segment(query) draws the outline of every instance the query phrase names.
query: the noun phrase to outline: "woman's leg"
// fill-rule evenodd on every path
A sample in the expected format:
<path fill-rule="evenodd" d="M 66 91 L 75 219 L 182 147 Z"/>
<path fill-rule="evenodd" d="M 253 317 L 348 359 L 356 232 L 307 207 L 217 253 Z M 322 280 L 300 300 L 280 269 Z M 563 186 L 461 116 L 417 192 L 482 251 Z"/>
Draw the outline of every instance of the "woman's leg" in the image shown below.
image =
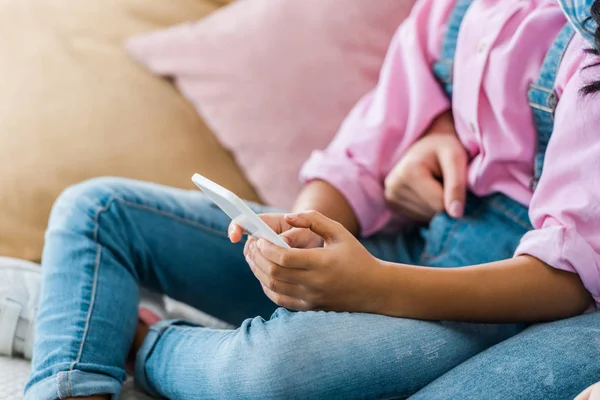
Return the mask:
<path fill-rule="evenodd" d="M 229 219 L 199 192 L 171 189 L 156 185 L 115 178 L 102 178 L 74 186 L 61 195 L 51 214 L 43 258 L 43 286 L 37 321 L 32 373 L 26 391 L 26 399 L 49 400 L 106 393 L 118 394 L 124 377 L 125 358 L 130 348 L 137 323 L 138 292 L 141 285 L 197 307 L 235 325 L 250 316 L 271 314 L 276 307 L 265 295 L 244 260 L 241 244 L 235 245 L 228 241 L 226 233 Z"/>
<path fill-rule="evenodd" d="M 556 400 L 571 399 L 588 386 L 600 380 L 600 311 L 564 320 L 532 326 L 515 336 L 485 351 L 462 364 L 428 386 L 411 398 L 415 400 L 435 399 L 446 400 L 457 399 L 472 400 L 484 398 L 489 400 L 520 399 L 533 399 Z"/>

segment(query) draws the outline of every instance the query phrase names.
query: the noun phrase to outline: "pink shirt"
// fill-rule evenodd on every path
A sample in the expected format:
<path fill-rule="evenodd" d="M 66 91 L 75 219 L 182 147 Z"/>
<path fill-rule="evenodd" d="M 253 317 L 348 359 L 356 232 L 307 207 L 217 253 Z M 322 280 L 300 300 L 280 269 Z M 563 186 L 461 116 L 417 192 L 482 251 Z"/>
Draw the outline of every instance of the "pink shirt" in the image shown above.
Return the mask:
<path fill-rule="evenodd" d="M 324 179 L 344 194 L 356 213 L 364 236 L 376 233 L 389 224 L 393 215 L 384 202 L 383 183 L 385 177 L 406 151 L 424 132 L 433 119 L 442 112 L 452 108 L 458 135 L 471 157 L 468 172 L 469 190 L 480 196 L 500 191 L 530 208 L 530 217 L 535 228 L 524 236 L 515 254 L 530 254 L 556 268 L 578 273 L 598 305 L 600 301 L 600 95 L 581 96 L 578 90 L 594 77 L 600 80 L 599 67 L 581 71 L 596 56 L 587 56 L 583 50 L 589 46 L 579 34 L 572 41 L 561 64 L 556 87 L 560 100 L 556 111 L 554 131 L 547 151 L 543 174 L 534 195 L 530 188 L 537 135 L 527 97 L 528 86 L 537 78 L 545 53 L 567 20 L 555 0 L 483 0 L 474 2 L 467 13 L 460 31 L 454 67 L 454 97 L 451 105 L 432 72 L 432 65 L 439 57 L 445 24 L 456 2 L 445 0 L 418 0 L 410 16 L 398 30 L 391 44 L 376 88 L 361 99 L 343 123 L 338 134 L 326 150 L 314 152 L 301 171 L 302 180 Z"/>

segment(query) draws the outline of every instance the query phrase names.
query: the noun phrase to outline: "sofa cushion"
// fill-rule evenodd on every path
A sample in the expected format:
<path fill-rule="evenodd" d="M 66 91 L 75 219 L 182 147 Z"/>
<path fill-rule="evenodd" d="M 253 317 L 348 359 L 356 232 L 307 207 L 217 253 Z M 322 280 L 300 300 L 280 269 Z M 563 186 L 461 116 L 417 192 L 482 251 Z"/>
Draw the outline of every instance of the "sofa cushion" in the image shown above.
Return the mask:
<path fill-rule="evenodd" d="M 104 0 L 100 1 L 44 0 L 0 2 L 0 58 L 2 62 L 0 81 L 0 255 L 40 260 L 44 232 L 51 205 L 59 193 L 67 186 L 91 177 L 103 175 L 118 175 L 192 189 L 191 177 L 194 172 L 199 172 L 225 185 L 243 197 L 258 199 L 229 154 L 220 145 L 190 105 L 170 83 L 149 73 L 132 60 L 124 50 L 124 39 L 132 35 L 192 19 L 197 20 L 218 8 L 226 0 Z"/>
<path fill-rule="evenodd" d="M 383 58 L 392 35 L 412 6 L 413 0 L 331 0 L 303 1 L 245 0 L 226 7 L 197 23 L 180 25 L 166 30 L 136 37 L 129 41 L 128 48 L 137 59 L 155 73 L 173 77 L 177 85 L 217 134 L 222 143 L 231 150 L 262 198 L 269 204 L 288 209 L 301 187 L 297 177 L 300 166 L 313 149 L 325 147 L 334 135 L 343 118 L 359 97 L 375 85 Z"/>

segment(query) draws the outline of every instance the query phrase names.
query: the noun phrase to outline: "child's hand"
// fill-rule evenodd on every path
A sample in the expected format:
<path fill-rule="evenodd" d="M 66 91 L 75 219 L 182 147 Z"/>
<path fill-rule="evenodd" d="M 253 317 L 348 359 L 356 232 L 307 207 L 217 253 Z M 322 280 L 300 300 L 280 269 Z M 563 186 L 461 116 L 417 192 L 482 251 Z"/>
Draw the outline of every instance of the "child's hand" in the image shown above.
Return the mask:
<path fill-rule="evenodd" d="M 324 241 L 324 248 L 302 249 L 284 249 L 276 246 L 263 239 L 250 242 L 247 260 L 253 272 L 260 281 L 267 296 L 278 305 L 297 310 L 309 310 L 318 309 L 359 312 L 372 310 L 374 300 L 376 300 L 374 279 L 379 261 L 368 252 L 353 235 L 340 224 L 314 211 L 286 215 L 284 220 L 289 226 L 318 234 Z"/>
<path fill-rule="evenodd" d="M 451 217 L 460 218 L 463 214 L 466 195 L 467 176 L 466 169 L 468 159 L 466 151 L 455 133 L 451 115 L 447 113 L 440 116 L 432 125 L 424 137 L 411 146 L 406 153 L 385 179 L 385 196 L 388 203 L 394 208 L 404 215 L 419 222 L 428 222 L 437 213 L 446 210 Z M 438 180 L 443 178 L 443 184 Z"/>
<path fill-rule="evenodd" d="M 284 219 L 285 214 L 275 213 L 269 214 L 260 214 L 259 217 L 287 242 L 291 247 L 298 248 L 308 248 L 321 247 L 323 244 L 321 237 L 307 229 L 299 229 L 289 225 Z M 232 222 L 231 223 L 228 230 L 228 236 L 233 243 L 239 242 L 242 238 L 245 232 L 243 228 Z M 245 246 L 244 255 L 247 251 L 249 242 L 256 239 L 250 238 L 249 239 Z"/>

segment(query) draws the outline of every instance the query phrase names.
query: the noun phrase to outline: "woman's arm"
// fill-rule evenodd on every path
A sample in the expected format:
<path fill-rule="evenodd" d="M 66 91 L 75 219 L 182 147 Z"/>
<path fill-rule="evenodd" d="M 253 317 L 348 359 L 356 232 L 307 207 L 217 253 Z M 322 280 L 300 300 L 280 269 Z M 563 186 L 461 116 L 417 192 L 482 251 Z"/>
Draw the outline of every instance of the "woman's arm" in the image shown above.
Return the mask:
<path fill-rule="evenodd" d="M 438 268 L 418 267 L 388 263 L 380 261 L 375 273 L 378 284 L 375 290 L 380 295 L 379 300 L 372 312 L 388 315 L 431 320 L 449 320 L 479 322 L 549 321 L 574 316 L 582 313 L 592 304 L 592 300 L 577 274 L 555 269 L 533 257 L 524 255 L 515 258 L 487 264 L 457 268 Z"/>

